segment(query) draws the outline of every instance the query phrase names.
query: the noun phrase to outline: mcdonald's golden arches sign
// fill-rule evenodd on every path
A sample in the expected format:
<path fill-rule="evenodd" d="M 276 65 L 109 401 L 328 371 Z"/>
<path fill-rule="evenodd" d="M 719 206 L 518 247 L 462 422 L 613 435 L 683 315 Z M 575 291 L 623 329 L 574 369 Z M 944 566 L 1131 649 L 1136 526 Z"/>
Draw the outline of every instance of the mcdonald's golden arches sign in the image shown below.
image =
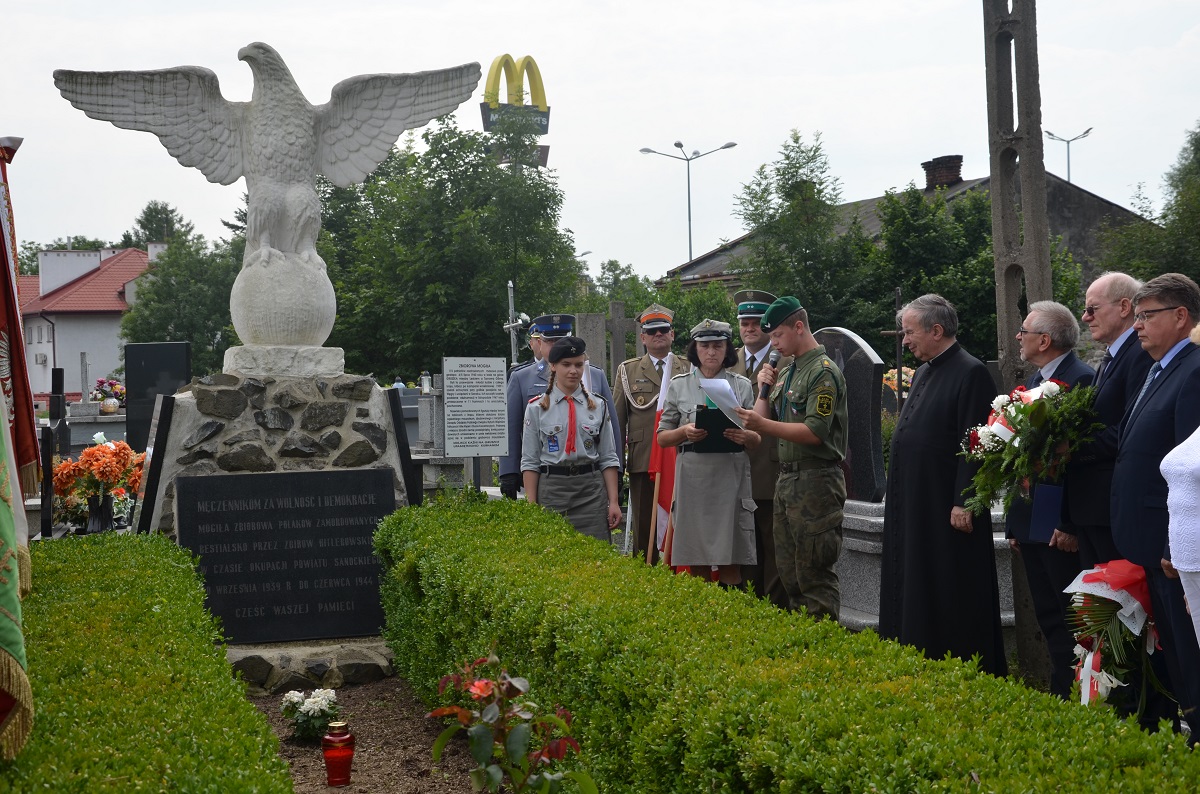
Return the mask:
<path fill-rule="evenodd" d="M 527 55 L 515 60 L 507 53 L 494 58 L 485 83 L 484 101 L 481 105 L 484 131 L 490 131 L 500 117 L 517 110 L 536 124 L 539 136 L 548 133 L 549 119 L 549 108 L 540 71 L 534 59 Z M 507 103 L 500 103 L 500 77 L 504 77 Z M 528 76 L 530 105 L 526 106 L 524 101 L 525 93 L 523 87 Z"/>

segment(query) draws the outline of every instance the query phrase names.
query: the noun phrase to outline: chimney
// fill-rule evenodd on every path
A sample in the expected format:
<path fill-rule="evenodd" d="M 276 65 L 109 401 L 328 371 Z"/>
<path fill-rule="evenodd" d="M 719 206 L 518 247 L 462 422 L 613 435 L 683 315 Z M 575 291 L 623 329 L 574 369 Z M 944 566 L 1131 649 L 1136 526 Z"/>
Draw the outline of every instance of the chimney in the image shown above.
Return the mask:
<path fill-rule="evenodd" d="M 935 158 L 921 164 L 926 174 L 926 191 L 931 191 L 939 187 L 947 187 L 958 183 L 962 181 L 961 171 L 963 156 L 959 155 L 948 155 Z"/>

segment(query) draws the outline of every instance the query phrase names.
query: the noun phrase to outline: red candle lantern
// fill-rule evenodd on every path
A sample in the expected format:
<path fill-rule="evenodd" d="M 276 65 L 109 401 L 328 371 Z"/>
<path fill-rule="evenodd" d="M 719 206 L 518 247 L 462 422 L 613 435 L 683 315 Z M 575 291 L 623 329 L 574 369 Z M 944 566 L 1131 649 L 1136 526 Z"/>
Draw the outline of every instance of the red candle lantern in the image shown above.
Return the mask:
<path fill-rule="evenodd" d="M 351 779 L 351 768 L 355 747 L 355 738 L 349 730 L 346 722 L 338 721 L 329 723 L 327 733 L 322 739 L 322 748 L 327 774 L 327 784 L 332 787 L 338 787 L 348 785 Z"/>

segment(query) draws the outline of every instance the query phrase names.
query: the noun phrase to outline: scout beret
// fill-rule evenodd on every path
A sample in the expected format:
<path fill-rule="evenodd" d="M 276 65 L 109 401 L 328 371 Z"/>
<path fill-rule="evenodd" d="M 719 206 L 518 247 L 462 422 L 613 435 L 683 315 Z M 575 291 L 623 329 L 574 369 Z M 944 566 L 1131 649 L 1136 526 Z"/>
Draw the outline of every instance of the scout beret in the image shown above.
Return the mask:
<path fill-rule="evenodd" d="M 575 319 L 574 315 L 568 314 L 556 314 L 552 315 L 544 315 L 534 318 L 531 322 L 529 333 L 531 337 L 555 338 L 564 337 L 571 333 Z"/>
<path fill-rule="evenodd" d="M 656 303 L 653 303 L 639 315 L 638 320 L 643 331 L 647 331 L 660 328 L 670 329 L 672 325 L 674 314 L 671 310 Z"/>
<path fill-rule="evenodd" d="M 772 302 L 762 317 L 759 325 L 763 331 L 769 332 L 777 328 L 789 317 L 803 308 L 797 298 L 793 296 L 784 296 Z"/>
<path fill-rule="evenodd" d="M 581 356 L 585 353 L 586 347 L 584 340 L 578 337 L 570 336 L 564 336 L 555 342 L 546 356 L 551 364 L 556 363 L 565 358 Z"/>
<path fill-rule="evenodd" d="M 759 290 L 742 290 L 735 293 L 733 297 L 737 307 L 737 316 L 739 320 L 750 318 L 761 318 L 766 312 L 770 305 L 777 298 L 773 294 Z"/>
<path fill-rule="evenodd" d="M 729 323 L 709 319 L 705 319 L 691 329 L 690 336 L 693 341 L 707 341 L 732 340 L 732 330 Z"/>

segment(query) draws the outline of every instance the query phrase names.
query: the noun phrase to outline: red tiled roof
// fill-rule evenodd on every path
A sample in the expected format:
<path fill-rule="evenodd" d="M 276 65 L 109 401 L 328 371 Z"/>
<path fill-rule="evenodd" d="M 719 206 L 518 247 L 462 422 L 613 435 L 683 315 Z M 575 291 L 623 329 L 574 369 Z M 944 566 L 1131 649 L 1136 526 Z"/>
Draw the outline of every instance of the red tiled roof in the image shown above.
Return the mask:
<path fill-rule="evenodd" d="M 138 249 L 127 249 L 101 262 L 97 269 L 91 271 L 45 295 L 38 296 L 36 282 L 29 291 L 33 299 L 26 299 L 24 279 L 20 284 L 22 303 L 21 311 L 23 315 L 42 313 L 122 313 L 128 310 L 122 291 L 126 283 L 136 278 L 146 270 L 148 263 L 147 253 Z"/>
<path fill-rule="evenodd" d="M 18 275 L 18 293 L 22 312 L 26 305 L 37 299 L 40 287 L 40 277 L 36 274 L 32 275 Z"/>

